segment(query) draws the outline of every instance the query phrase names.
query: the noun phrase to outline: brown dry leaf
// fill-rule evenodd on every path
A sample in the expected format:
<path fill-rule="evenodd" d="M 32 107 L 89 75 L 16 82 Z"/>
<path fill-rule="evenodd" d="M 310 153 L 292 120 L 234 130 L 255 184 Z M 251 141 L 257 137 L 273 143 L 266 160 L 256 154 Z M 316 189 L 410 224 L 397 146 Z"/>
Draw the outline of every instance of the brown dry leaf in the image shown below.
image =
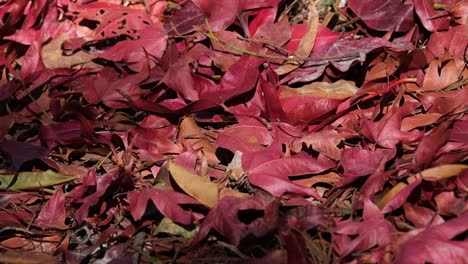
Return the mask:
<path fill-rule="evenodd" d="M 401 130 L 404 131 L 409 131 L 415 128 L 430 125 L 435 123 L 442 115 L 443 114 L 437 113 L 429 113 L 427 114 L 420 114 L 404 118 L 401 123 Z"/>
<path fill-rule="evenodd" d="M 0 242 L 0 248 L 16 249 L 20 249 L 24 251 L 28 251 L 28 254 L 39 253 L 43 253 L 54 254 L 59 246 L 60 242 L 63 238 L 61 235 L 55 235 L 51 236 L 38 238 L 29 238 L 17 236 L 6 239 Z"/>
<path fill-rule="evenodd" d="M 409 185 L 403 182 L 400 182 L 397 184 L 390 190 L 380 199 L 376 205 L 381 209 L 384 208 L 387 203 L 397 194 L 406 187 Z"/>
<path fill-rule="evenodd" d="M 323 82 L 314 82 L 303 86 L 299 88 L 282 87 L 280 94 L 282 99 L 287 98 L 293 96 L 309 96 L 318 98 L 329 99 L 335 99 L 340 100 L 348 98 L 356 94 L 358 90 L 354 82 L 350 81 L 343 80 L 339 80 L 333 83 Z"/>
<path fill-rule="evenodd" d="M 465 68 L 465 64 L 460 58 L 456 57 L 447 60 L 442 58 L 433 60 L 430 64 L 426 71 L 422 87 L 425 90 L 437 90 L 442 89 L 458 81 L 460 75 Z"/>
<path fill-rule="evenodd" d="M 39 252 L 31 252 L 19 250 L 8 250 L 1 253 L 0 256 L 0 263 L 7 264 L 38 264 L 47 263 L 49 264 L 60 263 L 55 257 L 50 254 L 43 253 Z"/>
<path fill-rule="evenodd" d="M 322 130 L 318 132 L 312 132 L 302 137 L 298 143 L 300 142 L 299 149 L 302 147 L 302 143 L 304 143 L 309 147 L 310 147 L 316 151 L 321 153 L 335 160 L 340 160 L 341 156 L 341 150 L 336 146 L 344 139 L 336 130 L 332 129 L 328 129 L 326 130 Z"/>
<path fill-rule="evenodd" d="M 461 25 L 467 25 L 468 23 L 468 1 L 460 1 L 460 2 L 450 9 L 450 13 L 454 16 L 455 20 L 455 22 Z"/>
<path fill-rule="evenodd" d="M 207 131 L 203 129 L 198 126 L 194 118 L 190 117 L 185 117 L 180 124 L 180 128 L 178 137 L 178 141 L 180 142 L 187 148 L 187 144 L 190 145 L 189 149 L 197 149 L 201 148 L 206 156 L 208 162 L 217 164 L 220 162 L 217 157 L 215 153 L 217 148 L 216 145 L 210 142 L 210 139 L 215 140 L 215 138 L 211 138 L 217 136 L 214 134 L 209 136 Z"/>
<path fill-rule="evenodd" d="M 317 183 L 325 183 L 332 184 L 332 185 L 339 181 L 341 178 L 338 173 L 333 172 L 329 172 L 329 173 L 314 176 L 306 179 L 295 180 L 292 182 L 305 186 L 310 187 Z"/>
<path fill-rule="evenodd" d="M 227 196 L 233 196 L 242 198 L 249 197 L 248 194 L 239 192 L 219 185 L 207 179 L 192 173 L 181 166 L 177 165 L 173 161 L 169 161 L 169 166 L 168 167 L 172 177 L 180 188 L 189 195 L 203 204 L 210 208 L 214 206 L 222 197 Z"/>
<path fill-rule="evenodd" d="M 385 60 L 378 62 L 370 68 L 370 69 L 367 73 L 365 79 L 365 81 L 369 81 L 383 78 L 387 78 L 395 73 L 399 66 L 399 62 L 392 57 L 390 56 L 386 58 L 385 59 Z"/>
<path fill-rule="evenodd" d="M 102 67 L 90 61 L 96 57 L 92 55 L 83 51 L 79 51 L 70 56 L 66 56 L 62 55 L 62 51 L 61 46 L 64 41 L 68 40 L 68 36 L 64 33 L 59 37 L 50 41 L 49 43 L 42 47 L 41 53 L 41 57 L 44 64 L 46 68 L 50 69 L 65 68 L 72 68 L 77 66 L 80 67 L 97 68 Z"/>
<path fill-rule="evenodd" d="M 424 180 L 431 181 L 436 181 L 452 177 L 461 174 L 463 171 L 468 169 L 468 165 L 460 164 L 446 164 L 444 165 L 443 165 L 427 169 L 418 173 L 418 176 L 421 176 Z"/>
<path fill-rule="evenodd" d="M 295 53 L 296 56 L 300 58 L 308 58 L 314 46 L 317 34 L 318 27 L 319 21 L 319 15 L 317 10 L 313 1 L 309 1 L 308 8 L 309 12 L 308 13 L 308 25 L 307 30 L 300 42 L 298 48 Z M 299 67 L 300 62 L 294 61 L 296 62 L 288 63 L 284 64 L 276 69 L 274 70 L 278 75 L 282 75 L 290 72 Z"/>

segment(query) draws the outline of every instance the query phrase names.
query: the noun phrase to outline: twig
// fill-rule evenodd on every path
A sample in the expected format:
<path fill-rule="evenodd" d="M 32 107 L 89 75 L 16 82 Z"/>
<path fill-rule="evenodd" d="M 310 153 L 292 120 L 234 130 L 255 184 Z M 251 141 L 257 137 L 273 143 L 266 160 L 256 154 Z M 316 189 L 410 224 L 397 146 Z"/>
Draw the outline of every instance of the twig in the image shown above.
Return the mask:
<path fill-rule="evenodd" d="M 344 61 L 358 58 L 361 56 L 357 53 L 353 53 L 348 55 L 342 56 L 332 56 L 317 58 L 310 57 L 306 58 L 301 58 L 294 55 L 289 56 L 289 57 L 264 54 L 259 53 L 239 47 L 226 42 L 216 37 L 212 31 L 210 26 L 206 20 L 206 23 L 208 28 L 208 32 L 201 32 L 210 39 L 217 42 L 222 45 L 239 52 L 245 54 L 257 57 L 273 60 L 295 61 L 300 62 L 306 62 L 310 61 L 315 62 L 323 62 L 320 64 L 328 64 L 329 61 Z"/>

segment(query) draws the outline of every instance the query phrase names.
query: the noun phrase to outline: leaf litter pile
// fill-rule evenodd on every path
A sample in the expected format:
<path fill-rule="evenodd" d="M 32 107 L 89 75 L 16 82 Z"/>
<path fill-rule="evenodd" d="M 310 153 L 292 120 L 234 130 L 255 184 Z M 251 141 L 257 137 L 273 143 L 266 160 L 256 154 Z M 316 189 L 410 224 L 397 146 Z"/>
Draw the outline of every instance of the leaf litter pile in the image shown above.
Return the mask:
<path fill-rule="evenodd" d="M 467 263 L 468 193 L 467 45 L 468 2 L 451 0 L 351 0 L 345 1 L 215 0 L 169 1 L 147 0 L 29 0 L 1 0 L 0 5 L 0 71 L 0 163 L 0 263 L 392 263 Z"/>

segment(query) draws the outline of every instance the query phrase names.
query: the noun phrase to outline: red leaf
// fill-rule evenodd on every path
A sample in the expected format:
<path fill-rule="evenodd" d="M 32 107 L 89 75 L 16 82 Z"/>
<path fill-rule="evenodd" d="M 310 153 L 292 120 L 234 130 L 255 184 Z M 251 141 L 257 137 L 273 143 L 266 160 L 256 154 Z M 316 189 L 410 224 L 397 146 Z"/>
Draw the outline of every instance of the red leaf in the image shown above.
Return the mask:
<path fill-rule="evenodd" d="M 385 158 L 385 155 L 375 152 L 370 151 L 366 149 L 362 149 L 361 147 L 350 148 L 342 150 L 341 162 L 340 163 L 344 170 L 343 177 L 353 177 L 366 175 L 371 173 L 375 171 L 379 166 L 381 160 Z"/>
<path fill-rule="evenodd" d="M 308 256 L 309 256 L 308 251 L 305 245 L 307 244 L 304 237 L 301 233 L 292 230 L 289 232 L 281 232 L 280 235 L 281 239 L 286 247 L 288 259 L 286 263 L 306 264 L 311 263 Z"/>
<path fill-rule="evenodd" d="M 179 193 L 173 191 L 149 188 L 145 188 L 139 191 L 128 192 L 127 197 L 130 208 L 130 212 L 135 221 L 139 221 L 146 211 L 147 202 L 151 200 L 158 210 L 165 216 L 176 222 L 187 225 L 192 224 L 193 217 L 191 213 L 181 208 L 179 204 L 199 204 L 196 200 L 186 195 Z"/>
<path fill-rule="evenodd" d="M 431 130 L 431 131 L 422 138 L 414 155 L 413 163 L 416 170 L 424 169 L 429 167 L 437 151 L 446 143 L 450 136 L 450 126 L 452 123 L 452 121 L 447 120 Z"/>
<path fill-rule="evenodd" d="M 240 14 L 247 10 L 251 10 L 255 9 L 266 8 L 273 6 L 277 6 L 280 0 L 260 0 L 262 1 L 254 0 L 239 1 L 221 0 L 192 0 L 208 17 L 209 23 L 213 31 L 218 31 L 223 30 L 233 23 Z"/>
<path fill-rule="evenodd" d="M 363 1 L 355 0 L 348 0 L 348 5 L 355 14 L 370 28 L 381 31 L 389 31 L 394 29 L 398 32 L 406 32 L 414 25 L 413 16 L 413 6 L 407 3 L 403 3 L 399 0 L 367 0 Z"/>
<path fill-rule="evenodd" d="M 408 132 L 403 131 L 400 129 L 401 125 L 401 120 L 406 116 L 413 112 L 417 104 L 413 103 L 407 103 L 403 105 L 404 106 L 392 108 L 391 112 L 386 115 L 380 120 L 376 122 L 370 122 L 367 118 L 363 117 L 361 122 L 362 132 L 365 136 L 381 146 L 388 148 L 393 148 L 400 142 L 407 144 L 413 143 L 420 139 L 423 134 L 421 131 L 415 130 Z"/>
<path fill-rule="evenodd" d="M 305 85 L 299 88 L 293 88 L 282 86 L 278 89 L 277 94 L 282 108 L 291 123 L 306 123 L 319 118 L 333 110 L 344 100 L 354 95 L 358 91 L 353 82 L 340 80 L 334 83 L 316 82 Z"/>
<path fill-rule="evenodd" d="M 414 49 L 414 47 L 411 43 L 406 41 L 398 43 L 393 43 L 381 38 L 371 37 L 355 40 L 341 39 L 328 45 L 319 46 L 312 52 L 311 57 L 318 59 L 304 64 L 305 69 L 290 73 L 290 79 L 289 84 L 299 82 L 310 82 L 320 77 L 325 69 L 327 64 L 331 64 L 337 69 L 342 72 L 346 72 L 354 63 L 358 62 L 363 63 L 366 59 L 367 54 L 376 49 L 386 47 L 398 50 L 410 51 Z"/>
<path fill-rule="evenodd" d="M 369 176 L 365 182 L 361 187 L 358 195 L 357 202 L 361 202 L 365 200 L 373 200 L 376 193 L 382 190 L 389 177 L 389 173 L 385 173 L 385 166 L 386 160 L 381 158 L 379 165 L 375 171 Z M 356 203 L 353 208 L 359 208 L 362 206 L 360 203 Z"/>
<path fill-rule="evenodd" d="M 468 254 L 468 241 L 452 241 L 451 239 L 457 235 L 467 231 L 468 229 L 468 213 L 466 212 L 458 217 L 441 224 L 428 227 L 425 230 L 417 229 L 407 235 L 411 237 L 401 244 L 400 249 L 397 255 L 394 263 L 444 263 L 448 260 L 454 263 L 464 263 Z"/>
<path fill-rule="evenodd" d="M 465 143 L 468 143 L 468 119 L 464 119 L 466 120 L 458 120 L 454 122 L 453 129 L 450 138 L 451 141 L 457 141 Z"/>
<path fill-rule="evenodd" d="M 132 129 L 131 132 L 134 136 L 132 143 L 134 147 L 139 148 L 134 152 L 137 152 L 141 158 L 147 158 L 151 159 L 158 160 L 162 159 L 165 154 L 175 154 L 181 152 L 181 148 L 169 139 L 171 135 L 169 134 L 170 130 L 164 129 L 142 128 L 138 128 L 136 129 Z"/>
<path fill-rule="evenodd" d="M 264 25 L 272 24 L 275 20 L 278 10 L 278 6 L 277 4 L 267 8 L 261 9 L 251 13 L 255 16 L 255 17 L 248 24 L 250 36 L 254 36 L 259 28 Z"/>
<path fill-rule="evenodd" d="M 34 144 L 18 141 L 12 141 L 4 140 L 0 142 L 0 150 L 8 154 L 11 160 L 16 171 L 18 171 L 23 163 L 28 161 L 45 157 L 48 153 L 47 149 L 42 147 L 33 145 Z"/>
<path fill-rule="evenodd" d="M 445 10 L 436 10 L 435 4 L 443 4 L 449 6 L 451 6 L 457 2 L 457 0 L 444 0 L 440 1 L 428 0 L 414 0 L 414 6 L 415 10 L 419 17 L 424 27 L 428 30 L 432 32 L 439 30 L 442 30 L 447 28 L 450 22 L 450 17 L 445 15 Z M 442 17 L 436 18 L 438 16 Z"/>
<path fill-rule="evenodd" d="M 96 177 L 94 170 L 90 170 L 84 183 L 82 188 L 80 188 L 80 192 L 77 191 L 76 195 L 83 195 L 83 197 L 79 196 L 75 197 L 75 202 L 82 204 L 80 208 L 76 211 L 75 215 L 77 220 L 80 225 L 88 216 L 90 207 L 97 204 L 99 201 L 106 193 L 115 181 L 118 185 L 119 175 L 119 169 L 113 169 L 113 170 L 103 175 Z M 87 195 L 91 186 L 95 186 L 95 192 Z"/>
<path fill-rule="evenodd" d="M 332 129 L 325 129 L 318 132 L 313 132 L 309 133 L 302 137 L 299 141 L 295 142 L 295 144 L 301 145 L 296 147 L 301 148 L 303 143 L 310 147 L 316 151 L 322 153 L 328 157 L 338 161 L 341 157 L 341 150 L 337 146 L 345 138 L 336 131 L 337 130 Z"/>
<path fill-rule="evenodd" d="M 167 36 L 161 32 L 160 28 L 153 26 L 147 26 L 139 31 L 139 38 L 132 40 L 124 40 L 119 42 L 102 52 L 97 52 L 94 54 L 98 57 L 118 62 L 126 62 L 132 70 L 136 72 L 144 71 L 148 66 L 148 62 L 152 68 L 153 64 L 153 58 L 161 58 L 166 48 L 167 40 Z"/>
<path fill-rule="evenodd" d="M 232 65 L 222 78 L 220 85 L 215 85 L 217 86 L 210 85 L 206 87 L 201 87 L 198 92 L 201 99 L 211 100 L 216 105 L 223 103 L 229 99 L 231 99 L 238 95 L 245 93 L 255 88 L 255 84 L 259 73 L 258 68 L 264 61 L 264 59 L 252 56 L 243 55 L 234 65 Z"/>
<path fill-rule="evenodd" d="M 18 218 L 16 217 L 12 214 L 10 212 L 0 211 L 0 227 L 17 226 L 19 226 L 18 227 L 22 225 Z"/>
<path fill-rule="evenodd" d="M 256 220 L 250 224 L 247 224 L 241 221 L 238 214 L 242 210 L 265 210 L 266 208 L 262 202 L 254 198 L 239 198 L 231 196 L 226 196 L 217 203 L 209 212 L 202 224 L 199 231 L 194 239 L 193 243 L 197 243 L 207 236 L 210 230 L 213 229 L 228 239 L 231 244 L 237 246 L 242 238 L 246 236 L 254 230 L 250 225 L 256 226 Z M 271 223 L 264 223 L 264 229 L 275 228 Z M 269 218 L 264 220 L 274 220 L 274 216 Z"/>
<path fill-rule="evenodd" d="M 430 226 L 437 225 L 445 222 L 442 217 L 435 212 L 427 208 L 416 205 L 413 205 L 409 203 L 405 203 L 404 205 L 405 217 L 417 228 L 424 228 Z"/>
<path fill-rule="evenodd" d="M 166 20 L 164 26 L 165 31 L 171 36 L 178 36 L 187 34 L 194 31 L 196 26 L 203 25 L 205 21 L 206 16 L 201 12 L 200 8 L 191 1 L 182 2 L 179 10 L 176 10 L 174 15 L 169 19 Z"/>
<path fill-rule="evenodd" d="M 250 183 L 259 187 L 267 191 L 276 196 L 280 196 L 286 193 L 294 193 L 308 195 L 320 200 L 321 198 L 316 191 L 317 190 L 290 181 L 288 177 L 302 175 L 320 173 L 335 166 L 334 162 L 328 159 L 318 160 L 303 155 L 289 158 L 273 160 L 266 162 L 259 166 L 248 171 L 248 175 Z"/>
<path fill-rule="evenodd" d="M 463 59 L 466 53 L 465 47 L 468 45 L 468 39 L 466 36 L 466 29 L 464 25 L 460 25 L 451 28 L 447 31 L 436 32 L 432 33 L 427 45 L 427 49 L 426 56 L 428 61 L 430 61 L 437 57 L 441 56 L 447 51 L 451 54 Z"/>
<path fill-rule="evenodd" d="M 68 227 L 65 223 L 65 219 L 67 216 L 65 209 L 65 196 L 60 186 L 55 193 L 51 196 L 45 205 L 40 212 L 34 223 L 36 225 L 43 229 L 52 228 L 61 229 L 65 229 Z"/>
<path fill-rule="evenodd" d="M 344 257 L 350 253 L 356 251 L 356 252 L 367 250 L 375 246 L 379 246 L 382 247 L 388 245 L 392 240 L 392 234 L 393 230 L 392 225 L 383 218 L 383 215 L 375 205 L 371 201 L 367 200 L 364 203 L 364 220 L 361 222 L 353 222 L 345 221 L 336 223 L 335 227 L 333 228 L 333 232 L 337 234 L 338 238 L 335 242 L 335 246 L 340 256 Z M 350 236 L 357 236 L 351 240 L 342 238 L 343 235 Z"/>
<path fill-rule="evenodd" d="M 388 213 L 397 209 L 401 207 L 407 200 L 407 199 L 415 188 L 419 186 L 422 181 L 421 177 L 420 179 L 417 180 L 406 186 L 401 190 L 390 198 L 391 199 L 387 201 L 382 209 L 382 213 Z"/>
<path fill-rule="evenodd" d="M 124 108 L 128 106 L 122 102 L 139 99 L 142 93 L 139 84 L 142 81 L 147 77 L 142 74 L 131 75 L 122 77 L 114 70 L 110 67 L 107 67 L 99 72 L 97 76 L 86 76 L 80 79 L 80 86 L 83 90 L 83 95 L 90 104 L 98 104 L 100 101 L 109 107 L 116 108 Z"/>
<path fill-rule="evenodd" d="M 55 146 L 63 144 L 63 145 L 80 143 L 83 142 L 83 138 L 81 136 L 81 123 L 75 119 L 74 121 L 70 121 L 62 123 L 51 124 L 49 125 L 41 126 L 40 132 L 41 140 L 50 148 L 54 148 Z"/>
<path fill-rule="evenodd" d="M 273 142 L 273 138 L 268 129 L 263 126 L 243 125 L 235 125 L 224 129 L 218 136 L 216 140 L 216 144 L 221 147 L 231 150 L 233 152 L 240 151 L 244 153 L 247 152 L 255 152 L 263 150 L 267 146 Z"/>

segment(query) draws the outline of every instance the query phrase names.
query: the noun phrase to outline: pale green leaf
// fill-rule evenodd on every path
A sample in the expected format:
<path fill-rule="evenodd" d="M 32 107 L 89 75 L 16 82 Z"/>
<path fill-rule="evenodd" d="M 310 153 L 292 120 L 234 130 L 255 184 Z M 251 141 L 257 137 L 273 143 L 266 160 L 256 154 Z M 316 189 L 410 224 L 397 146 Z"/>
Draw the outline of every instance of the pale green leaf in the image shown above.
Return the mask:
<path fill-rule="evenodd" d="M 0 175 L 0 190 L 30 190 L 39 189 L 56 185 L 72 181 L 80 177 L 77 176 L 73 176 L 57 173 L 51 170 L 35 172 L 21 172 L 16 175 Z"/>
<path fill-rule="evenodd" d="M 181 236 L 187 239 L 189 239 L 193 238 L 196 233 L 198 229 L 198 228 L 194 229 L 190 231 L 175 223 L 170 219 L 166 217 L 162 219 L 162 220 L 155 230 L 154 235 L 156 235 L 160 233 L 170 234 L 176 236 Z"/>

